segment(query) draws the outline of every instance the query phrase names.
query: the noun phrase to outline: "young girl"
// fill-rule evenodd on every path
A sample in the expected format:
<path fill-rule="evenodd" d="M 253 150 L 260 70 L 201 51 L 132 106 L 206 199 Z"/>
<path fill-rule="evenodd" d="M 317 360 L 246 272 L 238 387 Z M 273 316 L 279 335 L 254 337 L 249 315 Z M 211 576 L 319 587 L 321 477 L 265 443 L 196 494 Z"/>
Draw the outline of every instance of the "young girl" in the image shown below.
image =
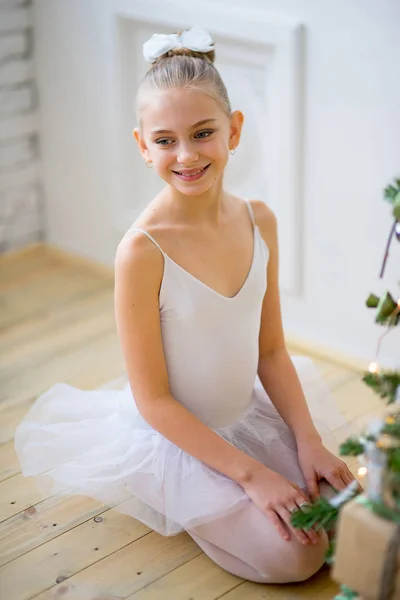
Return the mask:
<path fill-rule="evenodd" d="M 291 526 L 291 513 L 321 493 L 343 489 L 354 479 L 347 466 L 325 447 L 330 431 L 309 414 L 335 414 L 323 384 L 310 360 L 297 358 L 293 364 L 285 347 L 279 302 L 277 225 L 273 212 L 261 201 L 240 199 L 223 188 L 223 176 L 229 157 L 239 144 L 244 115 L 239 111 L 232 112 L 225 86 L 213 64 L 214 50 L 210 35 L 196 28 L 176 36 L 154 35 L 144 46 L 145 57 L 152 64 L 138 91 L 137 108 L 139 127 L 133 132 L 144 160 L 166 183 L 121 241 L 115 259 L 115 309 L 117 326 L 130 383 L 121 391 L 81 391 L 61 383 L 39 398 L 16 433 L 16 447 L 25 475 L 49 474 L 54 482 L 53 492 L 73 491 L 93 496 L 140 520 L 165 536 L 186 530 L 210 558 L 232 574 L 257 582 L 276 583 L 306 580 L 322 566 L 328 541 L 326 531 L 299 531 Z"/>

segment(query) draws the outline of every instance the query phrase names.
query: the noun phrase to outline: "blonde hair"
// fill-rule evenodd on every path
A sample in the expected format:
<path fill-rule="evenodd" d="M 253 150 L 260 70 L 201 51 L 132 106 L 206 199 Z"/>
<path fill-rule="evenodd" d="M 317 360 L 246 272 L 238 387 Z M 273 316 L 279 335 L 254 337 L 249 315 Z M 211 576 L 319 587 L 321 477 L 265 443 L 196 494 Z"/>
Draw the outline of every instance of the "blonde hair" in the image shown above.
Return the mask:
<path fill-rule="evenodd" d="M 207 53 L 196 52 L 186 48 L 176 48 L 163 55 L 153 63 L 140 84 L 137 95 L 137 113 L 139 113 L 143 95 L 145 90 L 152 89 L 163 90 L 177 88 L 200 88 L 219 103 L 229 117 L 231 113 L 231 106 L 226 88 L 218 71 L 213 64 L 215 57 L 215 52 L 211 51 Z"/>

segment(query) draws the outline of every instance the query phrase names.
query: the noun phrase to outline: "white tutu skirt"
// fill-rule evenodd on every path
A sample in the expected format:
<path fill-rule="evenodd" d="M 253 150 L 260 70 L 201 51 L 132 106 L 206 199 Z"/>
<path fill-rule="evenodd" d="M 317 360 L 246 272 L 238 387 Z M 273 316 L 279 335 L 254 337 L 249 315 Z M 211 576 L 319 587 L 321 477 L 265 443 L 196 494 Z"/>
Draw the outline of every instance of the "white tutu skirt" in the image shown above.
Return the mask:
<path fill-rule="evenodd" d="M 57 384 L 38 398 L 16 431 L 15 445 L 24 476 L 37 476 L 45 484 L 47 493 L 78 494 L 87 495 L 136 518 L 163 535 L 172 535 L 239 510 L 249 499 L 240 485 L 186 453 L 149 426 L 139 415 L 129 385 L 119 390 L 102 389 L 83 391 L 65 384 Z M 271 402 L 257 378 L 251 405 L 246 413 L 236 423 L 215 431 L 234 445 L 303 488 L 305 483 L 298 464 L 295 439 Z M 314 422 L 326 446 L 337 452 L 337 441 L 332 433 L 332 429 L 345 428 L 345 422 L 331 400 L 329 390 L 311 360 L 301 357 L 292 357 L 301 381 Z"/>

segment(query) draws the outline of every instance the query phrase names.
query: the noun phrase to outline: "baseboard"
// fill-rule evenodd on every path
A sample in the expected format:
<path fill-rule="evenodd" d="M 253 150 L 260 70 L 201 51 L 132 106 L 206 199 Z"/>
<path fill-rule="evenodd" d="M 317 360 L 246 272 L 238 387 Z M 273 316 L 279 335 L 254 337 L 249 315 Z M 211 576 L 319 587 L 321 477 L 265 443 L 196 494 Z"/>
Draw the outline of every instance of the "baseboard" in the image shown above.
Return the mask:
<path fill-rule="evenodd" d="M 364 372 L 368 366 L 362 359 L 333 350 L 333 349 L 292 334 L 286 334 L 286 341 L 290 348 L 309 355 L 319 359 L 327 361 L 352 370 Z"/>
<path fill-rule="evenodd" d="M 0 255 L 0 264 L 5 264 L 16 261 L 21 260 L 30 256 L 41 256 L 55 259 L 64 264 L 72 266 L 81 269 L 85 269 L 97 273 L 101 276 L 114 279 L 114 268 L 87 257 L 82 256 L 60 248 L 55 245 L 43 242 L 38 242 L 29 245 L 17 250 L 12 250 Z"/>
<path fill-rule="evenodd" d="M 99 262 L 94 259 L 80 255 L 74 253 L 60 248 L 55 245 L 46 243 L 48 244 L 44 244 L 45 250 L 50 257 L 56 258 L 66 264 L 82 269 L 87 269 L 109 278 L 114 278 L 114 267 Z"/>
<path fill-rule="evenodd" d="M 40 255 L 44 255 L 45 251 L 45 244 L 41 242 L 37 242 L 21 247 L 22 248 L 8 250 L 1 254 L 0 255 L 0 263 L 4 265 L 10 263 L 23 259 L 28 256 Z"/>

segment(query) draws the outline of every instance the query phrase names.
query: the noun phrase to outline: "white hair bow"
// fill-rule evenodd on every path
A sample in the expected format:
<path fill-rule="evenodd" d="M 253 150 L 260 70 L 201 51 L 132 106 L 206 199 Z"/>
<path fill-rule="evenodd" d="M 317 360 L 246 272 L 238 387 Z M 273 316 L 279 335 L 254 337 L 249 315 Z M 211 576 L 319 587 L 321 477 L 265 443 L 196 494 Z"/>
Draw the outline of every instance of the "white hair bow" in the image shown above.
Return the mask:
<path fill-rule="evenodd" d="M 184 48 L 203 53 L 211 52 L 214 48 L 212 38 L 208 32 L 199 27 L 193 27 L 189 30 L 184 31 L 180 34 L 154 34 L 143 46 L 143 55 L 146 61 L 153 64 L 159 57 L 176 48 Z"/>

